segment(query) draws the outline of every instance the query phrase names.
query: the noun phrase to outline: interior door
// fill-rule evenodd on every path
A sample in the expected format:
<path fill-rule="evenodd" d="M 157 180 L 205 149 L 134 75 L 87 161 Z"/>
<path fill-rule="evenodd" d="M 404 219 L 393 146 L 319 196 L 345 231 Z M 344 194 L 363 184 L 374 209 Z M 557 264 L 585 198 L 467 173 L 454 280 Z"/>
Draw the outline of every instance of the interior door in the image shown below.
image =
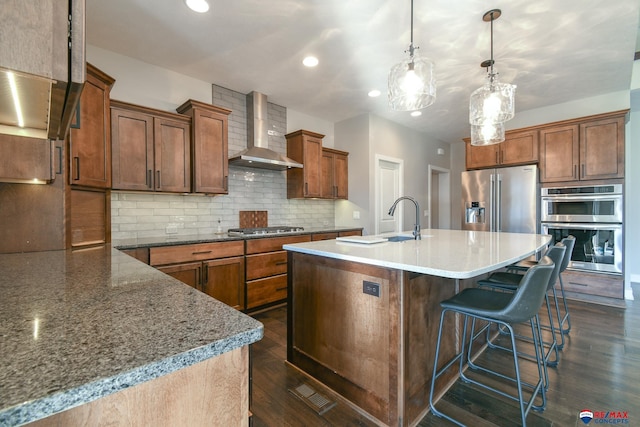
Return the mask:
<path fill-rule="evenodd" d="M 375 234 L 390 232 L 397 232 L 402 231 L 403 205 L 399 204 L 394 216 L 389 215 L 388 211 L 394 202 L 402 193 L 402 160 L 383 158 L 377 155 L 376 170 L 376 192 L 375 203 L 376 215 Z"/>

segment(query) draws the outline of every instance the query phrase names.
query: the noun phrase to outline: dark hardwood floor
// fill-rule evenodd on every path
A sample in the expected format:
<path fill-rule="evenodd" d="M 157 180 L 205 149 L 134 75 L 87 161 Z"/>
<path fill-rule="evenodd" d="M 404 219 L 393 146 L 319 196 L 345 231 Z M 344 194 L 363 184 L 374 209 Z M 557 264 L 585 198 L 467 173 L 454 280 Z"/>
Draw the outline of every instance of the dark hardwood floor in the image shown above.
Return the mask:
<path fill-rule="evenodd" d="M 640 295 L 636 295 L 636 301 L 626 301 L 624 309 L 569 300 L 572 324 L 572 331 L 568 337 L 557 368 L 549 368 L 550 384 L 546 411 L 531 412 L 527 419 L 527 426 L 584 426 L 578 415 L 583 408 L 595 411 L 627 411 L 630 425 L 640 425 L 640 300 Z M 265 324 L 265 337 L 252 346 L 252 409 L 254 426 L 375 426 L 375 422 L 352 408 L 329 390 L 315 383 L 285 363 L 286 355 L 286 307 L 280 307 L 253 316 Z M 471 426 L 520 426 L 518 410 L 513 402 L 479 391 L 458 381 L 440 401 L 436 407 Z M 337 405 L 321 415 L 289 391 L 305 383 Z M 487 352 L 480 357 L 489 363 L 497 365 L 510 363 L 510 356 L 503 353 Z M 453 424 L 427 413 L 418 426 L 447 426 Z M 534 369 L 523 362 L 523 370 Z"/>

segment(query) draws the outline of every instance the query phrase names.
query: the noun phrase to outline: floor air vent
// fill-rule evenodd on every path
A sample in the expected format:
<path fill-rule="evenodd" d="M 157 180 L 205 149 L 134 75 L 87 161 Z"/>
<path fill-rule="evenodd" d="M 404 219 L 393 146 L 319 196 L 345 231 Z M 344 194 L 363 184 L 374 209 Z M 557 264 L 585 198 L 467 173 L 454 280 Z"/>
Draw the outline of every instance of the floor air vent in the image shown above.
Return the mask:
<path fill-rule="evenodd" d="M 317 392 L 312 388 L 306 384 L 302 384 L 294 389 L 289 389 L 290 392 L 299 398 L 320 415 L 322 415 L 334 407 L 336 403 L 329 400 L 323 395 Z"/>

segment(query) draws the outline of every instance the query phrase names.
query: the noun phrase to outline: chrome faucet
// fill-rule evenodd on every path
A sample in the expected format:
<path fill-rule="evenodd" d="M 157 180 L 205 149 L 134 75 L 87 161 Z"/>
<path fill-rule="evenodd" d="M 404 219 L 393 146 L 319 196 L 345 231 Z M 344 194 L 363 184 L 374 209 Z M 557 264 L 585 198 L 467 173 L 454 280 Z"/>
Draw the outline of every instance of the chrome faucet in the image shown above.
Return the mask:
<path fill-rule="evenodd" d="M 391 207 L 388 212 L 389 215 L 393 216 L 397 205 L 401 200 L 408 200 L 414 203 L 416 211 L 416 219 L 414 227 L 413 234 L 415 240 L 420 240 L 421 236 L 420 231 L 421 231 L 420 222 L 420 216 L 419 214 L 420 210 L 418 202 L 413 198 L 409 196 L 402 196 L 395 201 Z"/>

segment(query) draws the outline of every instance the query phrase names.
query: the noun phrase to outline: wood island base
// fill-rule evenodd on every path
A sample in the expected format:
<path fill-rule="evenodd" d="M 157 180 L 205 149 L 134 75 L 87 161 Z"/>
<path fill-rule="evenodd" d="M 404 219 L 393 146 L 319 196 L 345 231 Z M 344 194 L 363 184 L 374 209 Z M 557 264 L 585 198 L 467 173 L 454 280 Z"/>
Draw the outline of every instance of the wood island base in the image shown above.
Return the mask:
<path fill-rule="evenodd" d="M 289 251 L 287 358 L 289 363 L 336 392 L 384 425 L 407 426 L 415 424 L 428 412 L 430 385 L 440 313 L 439 302 L 452 296 L 463 288 L 472 286 L 475 280 L 458 280 L 421 274 Z M 441 351 L 442 366 L 454 356 L 460 344 L 459 320 L 451 315 L 447 320 Z M 436 387 L 443 392 L 455 378 L 454 372 L 439 379 Z"/>

